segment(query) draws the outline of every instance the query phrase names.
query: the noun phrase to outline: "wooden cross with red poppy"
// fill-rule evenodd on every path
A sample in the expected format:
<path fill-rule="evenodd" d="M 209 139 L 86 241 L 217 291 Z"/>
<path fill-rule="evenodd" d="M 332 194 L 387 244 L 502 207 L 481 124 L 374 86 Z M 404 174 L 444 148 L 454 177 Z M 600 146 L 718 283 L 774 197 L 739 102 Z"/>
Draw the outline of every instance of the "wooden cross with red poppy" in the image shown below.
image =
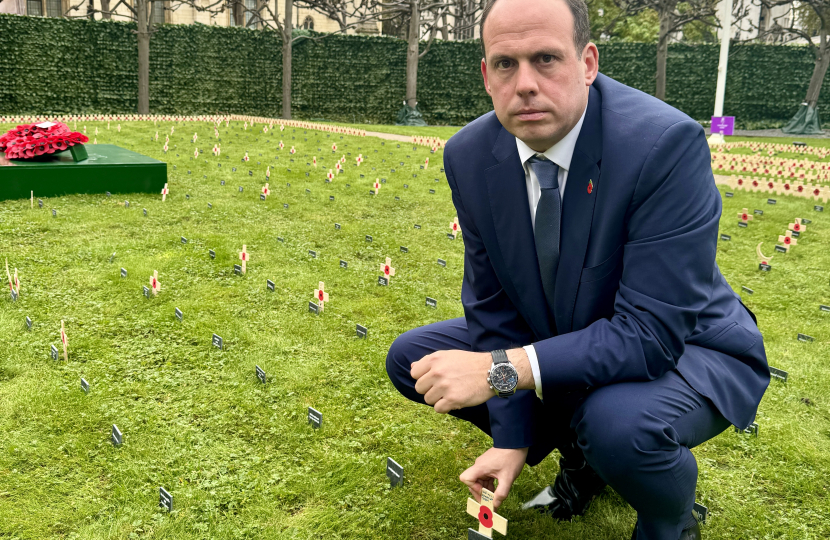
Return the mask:
<path fill-rule="evenodd" d="M 292 154 L 292 155 L 296 153 L 295 147 L 293 145 L 290 150 L 290 154 Z"/>
<path fill-rule="evenodd" d="M 380 270 L 384 276 L 388 279 L 395 275 L 395 268 L 391 266 L 391 258 L 387 257 L 385 260 L 385 264 L 380 264 Z"/>
<path fill-rule="evenodd" d="M 744 222 L 752 221 L 754 219 L 752 214 L 749 213 L 747 208 L 743 208 L 741 212 L 738 213 L 738 216 L 741 221 Z"/>
<path fill-rule="evenodd" d="M 451 233 L 453 237 L 457 237 L 457 236 L 461 231 L 459 223 L 457 216 L 450 224 L 451 229 Z"/>
<path fill-rule="evenodd" d="M 61 341 L 63 345 L 64 360 L 68 362 L 68 341 L 65 329 L 64 321 L 61 319 Z"/>
<path fill-rule="evenodd" d="M 6 258 L 5 265 L 6 271 L 10 290 L 14 290 L 14 283 L 12 279 L 11 275 L 9 271 L 8 261 Z"/>
<path fill-rule="evenodd" d="M 199 155 L 199 152 L 197 147 L 195 150 L 194 148 L 194 159 L 198 159 Z"/>
<path fill-rule="evenodd" d="M 341 164 L 338 160 L 338 162 L 336 162 L 335 169 L 337 170 L 338 174 L 341 172 Z"/>
<path fill-rule="evenodd" d="M 779 235 L 778 240 L 783 246 L 788 253 L 791 246 L 797 245 L 797 240 L 792 237 L 792 231 L 788 231 L 783 235 Z"/>
<path fill-rule="evenodd" d="M 376 180 L 373 185 L 373 189 L 375 190 L 375 194 L 378 194 L 381 187 L 380 181 L 376 179 Z"/>
<path fill-rule="evenodd" d="M 164 187 L 161 192 L 161 193 L 163 196 L 162 201 L 163 199 L 163 203 L 166 199 L 166 197 L 169 193 L 168 185 L 169 184 L 165 183 Z"/>
<path fill-rule="evenodd" d="M 799 233 L 806 232 L 806 225 L 803 224 L 801 218 L 795 218 L 794 223 L 790 223 L 788 226 L 789 231 L 793 231 Z"/>
<path fill-rule="evenodd" d="M 282 140 L 281 140 L 279 144 L 280 151 L 281 150 L 283 150 L 284 146 L 284 144 Z"/>
<path fill-rule="evenodd" d="M 335 152 L 337 150 L 337 146 L 338 145 L 334 144 L 332 146 L 332 152 Z"/>
<path fill-rule="evenodd" d="M 246 264 L 249 259 L 249 254 L 248 254 L 246 249 L 246 245 L 243 245 L 243 248 L 239 255 L 239 258 L 242 262 L 241 267 L 243 275 L 245 272 L 246 274 Z"/>
<path fill-rule="evenodd" d="M 489 538 L 492 538 L 492 531 L 495 530 L 503 535 L 507 536 L 507 520 L 494 512 L 493 508 L 494 494 L 488 490 L 483 488 L 481 494 L 481 504 L 468 497 L 467 504 L 467 513 L 479 520 L 479 533 Z"/>
<path fill-rule="evenodd" d="M 266 198 L 270 193 L 269 183 L 266 183 L 264 187 L 262 188 L 262 192 Z"/>
<path fill-rule="evenodd" d="M 317 166 L 317 161 L 316 156 L 313 156 L 313 164 L 316 169 Z"/>
<path fill-rule="evenodd" d="M 196 143 L 198 137 L 197 133 L 194 132 L 194 135 L 192 139 L 192 143 Z"/>
<path fill-rule="evenodd" d="M 214 156 L 218 156 L 220 152 L 218 144 L 215 144 L 213 148 L 213 152 Z"/>
<path fill-rule="evenodd" d="M 358 154 L 360 155 L 356 158 L 356 163 L 358 167 L 363 161 L 363 159 L 362 154 Z"/>
<path fill-rule="evenodd" d="M 154 296 L 157 295 L 160 290 L 160 284 L 158 280 L 158 272 L 154 271 L 153 275 L 150 277 L 149 281 L 151 286 L 150 288 Z"/>
<path fill-rule="evenodd" d="M 425 170 L 428 169 L 429 161 L 429 157 L 426 157 L 425 160 L 424 164 L 424 168 Z"/>
<path fill-rule="evenodd" d="M 334 179 L 334 174 L 332 170 L 330 168 L 329 171 L 327 174 L 327 178 L 330 182 L 331 181 Z"/>
<path fill-rule="evenodd" d="M 18 272 L 16 268 L 14 270 L 13 279 L 13 283 L 15 291 L 19 296 L 20 290 L 20 281 L 18 277 Z"/>
<path fill-rule="evenodd" d="M 243 158 L 244 161 L 247 162 L 249 161 L 249 157 L 247 152 L 245 152 L 245 154 Z"/>
<path fill-rule="evenodd" d="M 317 289 L 315 289 L 314 294 L 315 298 L 317 298 L 319 308 L 321 312 L 323 311 L 325 302 L 329 302 L 329 294 L 324 291 L 324 282 L 320 281 Z"/>

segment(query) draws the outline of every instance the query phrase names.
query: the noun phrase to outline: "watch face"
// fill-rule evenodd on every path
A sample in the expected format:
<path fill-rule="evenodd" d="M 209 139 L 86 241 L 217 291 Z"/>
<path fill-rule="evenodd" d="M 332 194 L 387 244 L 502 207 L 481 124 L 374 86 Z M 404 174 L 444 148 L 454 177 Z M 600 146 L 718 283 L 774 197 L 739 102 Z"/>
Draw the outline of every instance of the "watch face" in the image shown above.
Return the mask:
<path fill-rule="evenodd" d="M 518 376 L 514 367 L 508 363 L 502 363 L 492 367 L 490 375 L 491 385 L 497 390 L 501 392 L 508 392 L 514 390 L 518 383 Z"/>

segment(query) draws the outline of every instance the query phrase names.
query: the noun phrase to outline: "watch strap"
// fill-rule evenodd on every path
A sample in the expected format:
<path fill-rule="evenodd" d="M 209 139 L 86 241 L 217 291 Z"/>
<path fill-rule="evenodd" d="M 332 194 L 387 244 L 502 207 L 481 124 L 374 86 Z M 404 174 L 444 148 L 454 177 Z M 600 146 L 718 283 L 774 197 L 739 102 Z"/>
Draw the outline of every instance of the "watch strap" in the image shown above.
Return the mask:
<path fill-rule="evenodd" d="M 494 365 L 509 362 L 507 355 L 505 350 L 493 350 L 491 354 Z"/>

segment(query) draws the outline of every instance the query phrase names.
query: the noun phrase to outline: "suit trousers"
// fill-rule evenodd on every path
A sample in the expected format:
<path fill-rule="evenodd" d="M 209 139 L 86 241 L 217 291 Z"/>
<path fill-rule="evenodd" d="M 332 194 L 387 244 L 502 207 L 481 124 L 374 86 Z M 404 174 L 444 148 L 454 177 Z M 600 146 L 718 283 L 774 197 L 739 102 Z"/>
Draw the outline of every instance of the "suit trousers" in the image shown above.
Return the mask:
<path fill-rule="evenodd" d="M 566 452 L 574 440 L 591 467 L 637 511 L 636 537 L 640 540 L 667 540 L 679 538 L 684 527 L 690 523 L 697 481 L 697 463 L 690 449 L 712 438 L 730 426 L 711 401 L 694 390 L 677 371 L 670 371 L 658 379 L 650 381 L 618 383 L 563 397 L 547 396 L 541 405 L 545 424 L 534 428 L 545 455 L 556 448 Z M 410 364 L 429 354 L 441 350 L 471 350 L 465 318 L 457 318 L 410 330 L 397 338 L 390 348 L 386 361 L 387 372 L 394 386 L 408 399 L 425 405 L 423 396 L 414 389 L 415 382 L 410 375 Z M 453 416 L 468 421 L 490 436 L 490 419 L 486 403 L 477 406 L 450 412 Z"/>

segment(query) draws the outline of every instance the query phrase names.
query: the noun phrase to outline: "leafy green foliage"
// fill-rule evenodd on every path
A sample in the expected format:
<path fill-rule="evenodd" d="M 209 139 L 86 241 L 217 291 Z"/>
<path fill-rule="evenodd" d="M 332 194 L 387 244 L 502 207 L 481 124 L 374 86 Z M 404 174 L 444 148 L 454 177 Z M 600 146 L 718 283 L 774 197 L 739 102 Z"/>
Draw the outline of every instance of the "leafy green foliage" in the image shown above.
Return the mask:
<path fill-rule="evenodd" d="M 137 51 L 134 24 L 0 15 L 0 74 L 0 114 L 99 113 L 135 113 L 137 104 Z M 275 116 L 281 111 L 281 51 L 279 35 L 274 32 L 196 25 L 162 25 L 151 39 L 150 111 L 173 114 L 232 113 Z M 402 103 L 405 92 L 405 42 L 395 38 L 312 34 L 316 39 L 300 39 L 293 46 L 292 108 L 298 118 L 365 123 L 391 123 Z M 805 46 L 734 45 L 730 57 L 725 113 L 736 116 L 739 127 L 781 125 L 792 117 L 805 94 L 813 68 L 814 56 Z M 481 82 L 479 42 L 437 41 L 419 63 L 419 107 L 429 124 L 462 125 L 493 108 Z M 672 44 L 669 48 L 666 101 L 698 120 L 708 120 L 713 111 L 718 55 L 717 44 Z M 599 45 L 601 72 L 650 94 L 655 88 L 655 43 L 612 42 Z M 651 39 L 632 27 L 629 39 Z M 830 93 L 823 94 L 818 107 L 830 106 Z M 54 47 L 58 35 L 61 47 Z"/>

